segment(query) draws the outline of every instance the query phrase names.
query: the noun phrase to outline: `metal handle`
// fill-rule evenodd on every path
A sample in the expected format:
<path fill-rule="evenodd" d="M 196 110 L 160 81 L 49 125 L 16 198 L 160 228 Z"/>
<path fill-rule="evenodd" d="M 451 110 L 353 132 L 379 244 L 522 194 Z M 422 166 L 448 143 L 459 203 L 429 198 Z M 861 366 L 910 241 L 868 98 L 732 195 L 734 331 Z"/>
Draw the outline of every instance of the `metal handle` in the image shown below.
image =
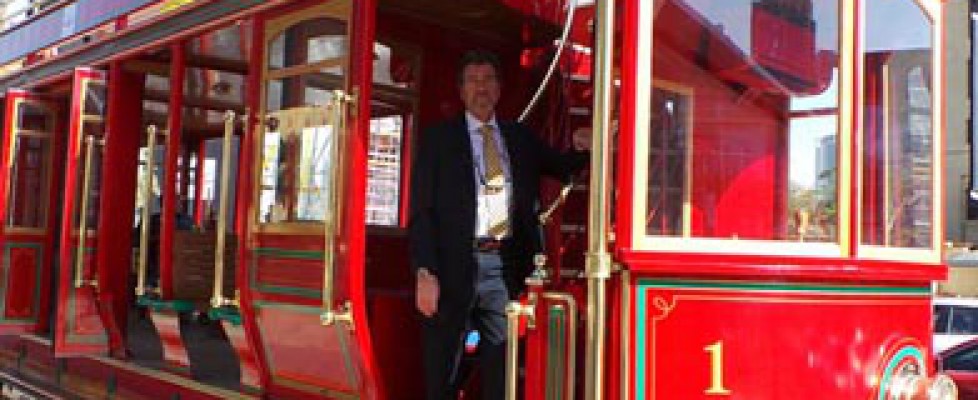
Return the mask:
<path fill-rule="evenodd" d="M 535 304 L 524 305 L 516 301 L 512 301 L 508 303 L 505 311 L 507 320 L 506 364 L 506 377 L 505 382 L 506 400 L 516 400 L 519 398 L 518 393 L 518 373 L 519 333 L 519 325 L 521 318 L 525 317 L 532 318 L 534 314 Z"/>
<path fill-rule="evenodd" d="M 87 216 L 89 204 L 88 197 L 90 189 L 91 177 L 90 178 L 93 151 L 95 146 L 104 142 L 96 139 L 93 135 L 89 135 L 84 138 L 85 148 L 84 156 L 85 160 L 83 170 L 80 211 L 79 216 L 78 244 L 76 248 L 75 267 L 75 275 L 74 288 L 81 288 L 87 285 L 95 288 L 99 287 L 97 279 L 88 279 L 84 276 L 85 244 L 87 237 Z"/>
<path fill-rule="evenodd" d="M 334 309 L 334 273 L 336 234 L 340 226 L 338 219 L 330 213 L 339 213 L 342 207 L 342 198 L 338 187 L 344 174 L 345 164 L 342 159 L 345 137 L 345 120 L 346 105 L 354 101 L 354 97 L 340 90 L 334 90 L 328 107 L 329 117 L 329 125 L 335 128 L 332 133 L 333 144 L 330 150 L 330 159 L 333 167 L 328 179 L 329 195 L 327 199 L 327 211 L 324 220 L 324 247 L 323 254 L 324 270 L 322 300 L 322 313 L 320 317 L 322 325 L 329 326 L 338 321 L 345 322 L 352 331 L 354 326 L 354 318 L 352 312 L 352 305 L 350 301 L 346 301 L 340 306 Z"/>
<path fill-rule="evenodd" d="M 545 211 L 539 214 L 538 218 L 541 225 L 545 225 L 549 223 L 553 213 L 565 202 L 571 190 L 575 187 L 576 183 L 572 179 L 562 187 L 557 198 L 552 201 Z"/>
<path fill-rule="evenodd" d="M 141 212 L 141 223 L 139 253 L 139 259 L 137 275 L 136 295 L 139 296 L 146 294 L 146 278 L 148 257 L 148 253 L 150 206 L 150 198 L 152 195 L 152 186 L 154 175 L 155 159 L 154 161 L 156 144 L 157 128 L 154 124 L 146 127 L 147 137 L 147 166 L 143 182 L 142 192 L 144 203 Z"/>
<path fill-rule="evenodd" d="M 225 264 L 226 231 L 228 199 L 231 159 L 231 146 L 236 116 L 234 111 L 228 110 L 225 114 L 225 127 L 223 140 L 220 191 L 220 196 L 218 208 L 218 218 L 216 230 L 216 244 L 214 260 L 215 268 L 211 305 L 216 308 L 230 305 L 237 306 L 239 300 L 225 298 L 223 291 Z"/>

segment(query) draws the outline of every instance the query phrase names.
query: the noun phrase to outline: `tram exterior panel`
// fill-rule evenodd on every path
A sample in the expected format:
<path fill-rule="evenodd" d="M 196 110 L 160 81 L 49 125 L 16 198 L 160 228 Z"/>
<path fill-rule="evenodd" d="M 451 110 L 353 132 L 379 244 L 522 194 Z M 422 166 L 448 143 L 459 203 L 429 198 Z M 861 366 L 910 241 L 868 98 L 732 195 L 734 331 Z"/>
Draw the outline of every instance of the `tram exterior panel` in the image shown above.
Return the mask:
<path fill-rule="evenodd" d="M 4 102 L 0 192 L 0 383 L 38 397 L 70 393 L 85 398 L 272 398 L 421 399 L 420 331 L 406 241 L 412 147 L 421 127 L 461 112 L 454 83 L 456 59 L 466 50 L 483 47 L 501 55 L 505 87 L 499 115 L 516 118 L 533 95 L 558 47 L 563 48 L 554 77 L 526 122 L 550 144 L 566 149 L 573 131 L 593 130 L 592 165 L 575 186 L 544 183 L 545 234 L 546 248 L 520 299 L 507 310 L 512 324 L 509 397 L 531 399 L 623 399 L 952 398 L 948 381 L 936 375 L 931 352 L 931 283 L 942 279 L 944 90 L 943 66 L 943 2 L 936 0 L 695 0 L 566 2 L 549 0 L 484 2 L 355 0 L 242 2 L 198 1 L 60 2 L 9 23 L 0 35 Z M 477 372 L 463 386 L 462 399 L 477 393 Z M 57 18 L 70 22 L 57 34 L 46 28 Z"/>

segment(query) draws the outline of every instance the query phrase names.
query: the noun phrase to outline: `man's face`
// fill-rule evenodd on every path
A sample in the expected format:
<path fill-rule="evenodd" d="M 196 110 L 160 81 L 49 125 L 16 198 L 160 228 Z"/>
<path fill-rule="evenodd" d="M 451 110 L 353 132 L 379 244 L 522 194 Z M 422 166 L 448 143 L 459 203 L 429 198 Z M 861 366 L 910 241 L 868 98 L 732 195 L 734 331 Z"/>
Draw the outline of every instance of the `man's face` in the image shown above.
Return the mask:
<path fill-rule="evenodd" d="M 499 99 L 500 93 L 499 83 L 494 67 L 490 64 L 472 64 L 464 67 L 462 71 L 462 80 L 460 90 L 460 95 L 466 110 L 481 120 L 486 121 L 491 117 Z"/>

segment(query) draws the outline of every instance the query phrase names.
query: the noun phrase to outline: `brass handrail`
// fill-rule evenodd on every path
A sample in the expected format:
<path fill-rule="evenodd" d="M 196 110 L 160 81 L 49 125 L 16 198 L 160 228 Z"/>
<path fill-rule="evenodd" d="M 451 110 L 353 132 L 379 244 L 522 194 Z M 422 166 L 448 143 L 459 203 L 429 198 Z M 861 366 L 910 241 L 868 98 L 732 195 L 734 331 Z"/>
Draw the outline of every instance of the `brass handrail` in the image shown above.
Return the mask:
<path fill-rule="evenodd" d="M 507 322 L 506 349 L 505 368 L 506 373 L 505 378 L 505 400 L 518 400 L 520 397 L 518 392 L 519 342 L 519 326 L 521 318 L 526 317 L 532 317 L 535 309 L 535 304 L 524 305 L 517 301 L 510 301 L 507 305 L 505 311 Z"/>
<path fill-rule="evenodd" d="M 229 299 L 224 296 L 223 289 L 225 266 L 226 229 L 231 159 L 231 147 L 236 115 L 234 111 L 228 110 L 225 114 L 225 129 L 223 138 L 221 171 L 220 194 L 218 209 L 218 219 L 215 232 L 216 236 L 216 243 L 214 260 L 215 268 L 211 305 L 216 308 L 227 306 L 238 306 L 238 299 Z"/>
<path fill-rule="evenodd" d="M 139 261 L 137 275 L 136 295 L 139 296 L 146 294 L 146 280 L 148 253 L 150 207 L 152 192 L 152 184 L 154 176 L 155 159 L 154 161 L 156 143 L 157 129 L 156 125 L 150 125 L 146 127 L 147 135 L 147 166 L 143 183 L 142 191 L 144 203 L 141 212 L 141 221 L 139 255 Z"/>
<path fill-rule="evenodd" d="M 84 275 L 85 248 L 85 244 L 87 237 L 87 216 L 89 204 L 88 200 L 91 180 L 92 157 L 95 146 L 103 144 L 104 142 L 95 138 L 92 134 L 84 137 L 85 148 L 84 153 L 85 161 L 84 161 L 81 196 L 81 203 L 79 209 L 79 225 L 76 251 L 75 266 L 75 275 L 74 288 L 81 288 L 87 285 L 96 288 L 98 287 L 98 279 L 86 279 Z"/>
<path fill-rule="evenodd" d="M 577 328 L 576 324 L 578 319 L 577 314 L 578 312 L 575 298 L 571 294 L 560 292 L 546 292 L 541 295 L 544 299 L 561 301 L 565 303 L 567 308 L 567 330 L 568 334 L 566 367 L 565 370 L 566 377 L 564 398 L 569 399 L 575 399 L 575 383 L 577 348 L 576 342 L 577 338 Z M 548 348 L 548 352 L 553 350 Z"/>
<path fill-rule="evenodd" d="M 322 313 L 320 317 L 322 325 L 329 326 L 338 321 L 346 322 L 350 330 L 354 330 L 354 321 L 352 311 L 352 303 L 348 300 L 338 307 L 334 309 L 334 280 L 336 241 L 336 233 L 340 226 L 337 216 L 341 215 L 342 199 L 338 185 L 345 169 L 345 164 L 342 158 L 346 135 L 345 128 L 345 117 L 346 105 L 354 101 L 354 97 L 340 90 L 334 90 L 328 109 L 330 117 L 329 125 L 334 128 L 331 134 L 333 141 L 330 151 L 330 159 L 333 167 L 328 180 L 329 195 L 327 199 L 326 210 L 324 221 L 324 242 L 323 257 L 324 269 L 322 299 Z"/>

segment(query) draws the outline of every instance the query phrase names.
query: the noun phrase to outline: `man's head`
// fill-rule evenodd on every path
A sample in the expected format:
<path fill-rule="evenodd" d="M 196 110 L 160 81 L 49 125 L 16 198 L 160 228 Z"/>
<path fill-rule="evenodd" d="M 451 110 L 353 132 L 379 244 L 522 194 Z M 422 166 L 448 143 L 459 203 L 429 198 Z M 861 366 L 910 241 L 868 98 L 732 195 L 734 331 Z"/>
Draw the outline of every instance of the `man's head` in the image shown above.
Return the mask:
<path fill-rule="evenodd" d="M 480 50 L 473 50 L 465 53 L 461 59 L 459 71 L 459 84 L 460 96 L 467 111 L 485 123 L 493 116 L 495 108 L 500 96 L 500 87 L 498 74 L 499 68 L 498 58 L 492 53 Z"/>

